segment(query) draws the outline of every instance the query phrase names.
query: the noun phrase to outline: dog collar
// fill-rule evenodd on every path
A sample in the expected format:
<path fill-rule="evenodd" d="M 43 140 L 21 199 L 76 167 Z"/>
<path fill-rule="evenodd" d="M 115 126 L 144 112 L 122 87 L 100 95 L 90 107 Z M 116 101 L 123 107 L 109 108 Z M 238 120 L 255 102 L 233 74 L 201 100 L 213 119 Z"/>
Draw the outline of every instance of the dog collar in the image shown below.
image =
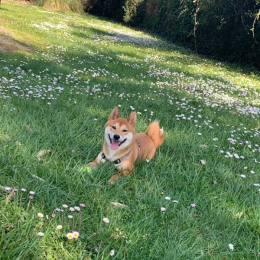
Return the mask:
<path fill-rule="evenodd" d="M 130 155 L 131 151 L 122 157 L 112 162 L 116 165 L 119 164 Z M 103 151 L 101 155 L 102 160 L 106 161 L 107 159 Z M 138 142 L 138 158 L 140 155 L 140 145 Z"/>
<path fill-rule="evenodd" d="M 122 157 L 112 162 L 116 165 L 119 164 L 130 155 L 131 151 Z M 104 152 L 102 152 L 101 157 L 103 160 L 107 160 L 106 156 L 105 156 Z"/>

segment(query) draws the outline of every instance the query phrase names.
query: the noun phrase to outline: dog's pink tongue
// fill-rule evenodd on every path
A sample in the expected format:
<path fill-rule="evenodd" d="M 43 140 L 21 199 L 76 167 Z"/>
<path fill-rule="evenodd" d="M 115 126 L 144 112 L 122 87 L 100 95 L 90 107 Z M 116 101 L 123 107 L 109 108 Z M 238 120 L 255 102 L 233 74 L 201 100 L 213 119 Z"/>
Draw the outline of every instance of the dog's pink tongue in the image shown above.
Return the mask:
<path fill-rule="evenodd" d="M 117 150 L 119 146 L 119 142 L 115 140 L 114 139 L 110 145 L 111 149 L 116 150 Z"/>

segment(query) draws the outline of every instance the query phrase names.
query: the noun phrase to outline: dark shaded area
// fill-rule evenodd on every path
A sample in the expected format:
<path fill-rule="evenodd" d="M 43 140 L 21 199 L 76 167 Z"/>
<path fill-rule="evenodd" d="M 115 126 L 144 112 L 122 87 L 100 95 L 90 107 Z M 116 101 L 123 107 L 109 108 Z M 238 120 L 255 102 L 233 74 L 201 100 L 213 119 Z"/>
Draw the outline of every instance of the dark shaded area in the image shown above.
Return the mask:
<path fill-rule="evenodd" d="M 82 0 L 84 11 L 93 14 L 106 17 L 120 21 L 122 20 L 124 13 L 124 9 L 123 7 L 125 3 L 125 0 L 105 0 L 101 1 L 97 0 Z"/>

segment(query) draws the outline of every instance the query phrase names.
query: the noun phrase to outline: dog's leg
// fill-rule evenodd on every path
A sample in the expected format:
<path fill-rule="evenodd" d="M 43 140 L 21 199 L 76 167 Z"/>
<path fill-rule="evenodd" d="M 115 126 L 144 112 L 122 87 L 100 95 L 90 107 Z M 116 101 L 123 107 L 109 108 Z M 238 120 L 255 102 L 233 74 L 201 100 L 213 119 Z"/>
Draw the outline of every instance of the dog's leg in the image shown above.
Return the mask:
<path fill-rule="evenodd" d="M 102 157 L 102 153 L 104 152 L 100 152 L 94 161 L 91 162 L 85 165 L 86 166 L 92 168 L 96 168 L 101 164 L 99 163 L 104 163 L 105 161 Z"/>
<path fill-rule="evenodd" d="M 116 183 L 117 179 L 123 174 L 124 176 L 128 176 L 134 169 L 134 166 L 135 165 L 127 163 L 129 164 L 125 164 L 118 167 L 118 170 L 122 172 L 118 172 L 118 173 L 113 175 L 108 181 L 111 185 L 112 184 Z"/>
<path fill-rule="evenodd" d="M 123 174 L 119 172 L 119 173 L 113 175 L 108 181 L 110 184 L 115 184 L 117 180 L 117 179 Z"/>

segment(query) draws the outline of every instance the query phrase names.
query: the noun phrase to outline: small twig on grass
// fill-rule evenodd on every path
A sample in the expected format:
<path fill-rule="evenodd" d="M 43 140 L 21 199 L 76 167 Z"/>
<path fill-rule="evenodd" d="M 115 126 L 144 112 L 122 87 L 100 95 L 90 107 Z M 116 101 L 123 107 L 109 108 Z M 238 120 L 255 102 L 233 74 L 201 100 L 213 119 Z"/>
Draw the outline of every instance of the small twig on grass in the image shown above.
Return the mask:
<path fill-rule="evenodd" d="M 5 187 L 6 197 L 6 201 L 9 201 L 7 199 L 8 195 L 11 190 L 11 187 Z"/>
<path fill-rule="evenodd" d="M 79 222 L 79 226 L 78 231 L 80 233 L 81 226 L 82 216 L 82 208 L 86 207 L 85 206 L 85 204 L 81 203 L 80 206 L 81 207 L 80 210 Z"/>
<path fill-rule="evenodd" d="M 43 181 L 45 180 L 41 178 L 36 175 L 32 174 L 31 173 L 32 177 L 33 177 L 41 181 Z"/>
<path fill-rule="evenodd" d="M 26 189 L 22 188 L 21 191 L 22 191 L 20 197 L 20 208 L 21 206 L 22 200 L 22 196 L 25 191 L 26 193 Z"/>
<path fill-rule="evenodd" d="M 75 224 L 76 212 L 74 212 L 73 217 L 73 223 L 72 230 L 74 230 Z"/>

